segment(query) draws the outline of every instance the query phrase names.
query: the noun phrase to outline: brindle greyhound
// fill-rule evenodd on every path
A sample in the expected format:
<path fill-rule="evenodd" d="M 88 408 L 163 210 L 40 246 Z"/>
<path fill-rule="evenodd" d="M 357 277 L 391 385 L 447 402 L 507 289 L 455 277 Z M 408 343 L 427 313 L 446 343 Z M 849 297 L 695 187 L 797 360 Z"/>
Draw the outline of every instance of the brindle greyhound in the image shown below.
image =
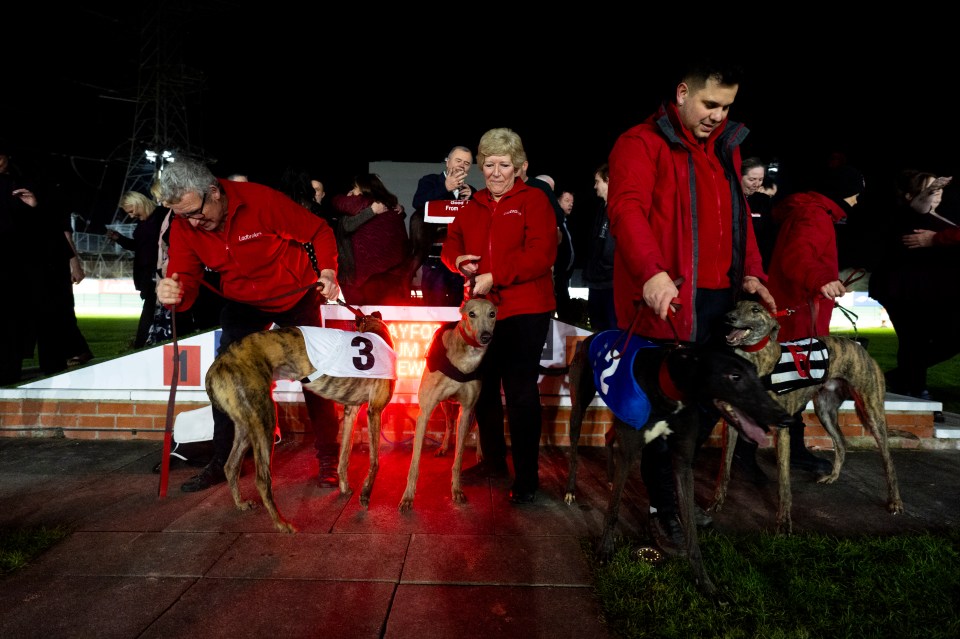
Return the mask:
<path fill-rule="evenodd" d="M 285 532 L 295 532 L 295 527 L 280 514 L 274 502 L 270 469 L 277 415 L 272 393 L 275 379 L 303 380 L 303 389 L 344 405 L 344 424 L 341 439 L 338 468 L 340 493 L 349 496 L 348 467 L 354 425 L 361 405 L 366 403 L 370 444 L 370 466 L 359 497 L 362 507 L 367 508 L 379 466 L 379 444 L 382 411 L 392 397 L 395 384 L 395 369 L 392 377 L 363 377 L 362 371 L 371 369 L 381 340 L 393 353 L 393 342 L 379 312 L 369 315 L 360 315 L 356 322 L 357 332 L 344 335 L 357 376 L 349 377 L 324 374 L 316 376 L 317 370 L 309 357 L 303 332 L 333 330 L 308 327 L 290 327 L 254 333 L 230 345 L 226 351 L 215 359 L 206 376 L 206 389 L 213 405 L 229 415 L 235 425 L 234 443 L 224 469 L 236 507 L 241 510 L 253 508 L 253 501 L 242 501 L 238 483 L 239 471 L 245 453 L 252 445 L 258 491 L 277 528 Z"/>
<path fill-rule="evenodd" d="M 764 438 L 769 424 L 788 423 L 790 417 L 766 392 L 754 368 L 729 350 L 710 347 L 672 345 L 639 349 L 633 362 L 632 375 L 650 402 L 650 416 L 643 428 L 637 429 L 615 417 L 613 429 L 617 445 L 609 438 L 607 445 L 608 456 L 615 451 L 614 480 L 597 552 L 601 561 L 609 560 L 614 550 L 614 529 L 618 519 L 620 504 L 628 475 L 643 446 L 657 437 L 666 437 L 673 457 L 674 477 L 681 524 L 686 542 L 686 551 L 697 585 L 709 595 L 717 591 L 704 567 L 695 524 L 693 463 L 699 426 L 699 405 L 711 404 L 752 442 Z M 570 424 L 570 454 L 566 501 L 570 505 L 576 497 L 577 448 L 586 408 L 597 393 L 589 351 L 591 341 L 600 334 L 594 334 L 579 344 L 570 368 L 571 419 Z"/>
<path fill-rule="evenodd" d="M 474 298 L 465 302 L 460 309 L 461 319 L 457 322 L 442 326 L 435 332 L 421 378 L 418 393 L 419 412 L 417 420 L 412 456 L 406 487 L 399 505 L 401 513 L 412 508 L 418 476 L 420 457 L 428 420 L 440 401 L 454 400 L 461 406 L 457 428 L 455 454 L 452 472 L 452 497 L 454 502 L 460 503 L 466 501 L 460 482 L 464 445 L 473 420 L 474 408 L 482 386 L 477 370 L 492 339 L 497 313 L 496 305 L 486 299 Z"/>
<path fill-rule="evenodd" d="M 882 370 L 861 344 L 852 339 L 836 336 L 822 336 L 814 338 L 821 345 L 805 340 L 784 345 L 776 341 L 780 328 L 778 320 L 758 301 L 741 300 L 727 315 L 727 323 L 732 329 L 726 338 L 727 344 L 736 348 L 736 352 L 753 364 L 762 378 L 772 384 L 774 373 L 786 375 L 795 361 L 787 357 L 791 349 L 806 361 L 806 376 L 813 384 L 798 385 L 779 393 L 776 383 L 770 393 L 791 415 L 801 412 L 811 400 L 818 419 L 833 441 L 835 453 L 832 472 L 818 479 L 818 483 L 832 483 L 838 479 L 845 458 L 845 444 L 838 420 L 838 409 L 845 399 L 852 399 L 861 422 L 874 436 L 881 456 L 888 490 L 887 510 L 895 515 L 904 511 L 894 467 L 889 450 L 884 406 L 885 382 Z M 776 521 L 778 532 L 792 533 L 789 436 L 777 436 L 776 442 L 779 476 L 779 503 Z M 724 444 L 724 454 L 712 509 L 718 512 L 724 503 L 737 433 L 730 430 Z M 823 365 L 814 377 L 808 352 L 816 346 L 821 349 L 818 361 Z"/>

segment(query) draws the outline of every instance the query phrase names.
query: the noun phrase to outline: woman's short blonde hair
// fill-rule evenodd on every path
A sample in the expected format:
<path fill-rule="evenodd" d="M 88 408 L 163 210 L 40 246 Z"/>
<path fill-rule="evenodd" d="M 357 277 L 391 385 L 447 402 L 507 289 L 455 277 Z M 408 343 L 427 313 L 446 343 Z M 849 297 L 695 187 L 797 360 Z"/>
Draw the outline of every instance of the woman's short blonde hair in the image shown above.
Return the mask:
<path fill-rule="evenodd" d="M 519 172 L 522 166 L 527 160 L 525 152 L 520 136 L 509 128 L 496 128 L 488 131 L 481 137 L 478 147 L 477 158 L 477 163 L 483 165 L 487 156 L 509 156 L 515 169 Z"/>
<path fill-rule="evenodd" d="M 119 207 L 123 209 L 130 207 L 136 210 L 144 212 L 148 218 L 154 211 L 157 205 L 143 194 L 136 191 L 128 191 L 121 196 Z"/>

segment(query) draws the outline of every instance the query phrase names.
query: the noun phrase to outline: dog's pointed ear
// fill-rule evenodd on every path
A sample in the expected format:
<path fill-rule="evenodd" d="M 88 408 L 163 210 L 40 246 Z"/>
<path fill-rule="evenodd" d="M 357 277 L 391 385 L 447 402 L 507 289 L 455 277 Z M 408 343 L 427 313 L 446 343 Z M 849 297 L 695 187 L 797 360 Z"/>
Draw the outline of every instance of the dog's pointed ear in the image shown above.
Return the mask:
<path fill-rule="evenodd" d="M 371 316 L 379 320 L 382 320 L 382 313 L 379 311 L 374 311 Z"/>

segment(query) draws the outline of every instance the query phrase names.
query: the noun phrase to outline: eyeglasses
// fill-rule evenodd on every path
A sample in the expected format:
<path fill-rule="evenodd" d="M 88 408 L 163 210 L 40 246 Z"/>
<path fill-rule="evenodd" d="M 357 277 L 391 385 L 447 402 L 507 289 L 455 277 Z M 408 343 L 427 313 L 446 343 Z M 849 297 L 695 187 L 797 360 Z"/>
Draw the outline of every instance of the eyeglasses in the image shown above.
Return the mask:
<path fill-rule="evenodd" d="M 201 206 L 197 209 L 191 212 L 181 213 L 174 213 L 175 216 L 184 219 L 198 219 L 203 217 L 203 210 L 205 203 L 207 192 L 205 191 L 202 198 L 201 202 Z"/>

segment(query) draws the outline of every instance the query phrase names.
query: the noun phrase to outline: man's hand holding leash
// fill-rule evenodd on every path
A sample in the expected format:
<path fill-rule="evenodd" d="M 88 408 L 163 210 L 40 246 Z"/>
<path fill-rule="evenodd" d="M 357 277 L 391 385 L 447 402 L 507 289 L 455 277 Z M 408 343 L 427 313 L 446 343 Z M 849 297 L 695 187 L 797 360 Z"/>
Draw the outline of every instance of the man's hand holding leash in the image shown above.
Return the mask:
<path fill-rule="evenodd" d="M 337 281 L 335 272 L 331 269 L 323 269 L 318 280 L 318 288 L 328 302 L 337 303 L 340 293 L 340 288 Z"/>
<path fill-rule="evenodd" d="M 166 305 L 176 305 L 181 302 L 183 295 L 183 290 L 179 282 L 179 276 L 176 272 L 169 277 L 163 278 L 157 284 L 156 291 L 158 301 Z"/>
<path fill-rule="evenodd" d="M 646 305 L 653 309 L 662 320 L 666 320 L 670 309 L 671 302 L 680 295 L 677 285 L 669 275 L 665 272 L 661 271 L 646 281 L 643 287 L 643 300 Z"/>

